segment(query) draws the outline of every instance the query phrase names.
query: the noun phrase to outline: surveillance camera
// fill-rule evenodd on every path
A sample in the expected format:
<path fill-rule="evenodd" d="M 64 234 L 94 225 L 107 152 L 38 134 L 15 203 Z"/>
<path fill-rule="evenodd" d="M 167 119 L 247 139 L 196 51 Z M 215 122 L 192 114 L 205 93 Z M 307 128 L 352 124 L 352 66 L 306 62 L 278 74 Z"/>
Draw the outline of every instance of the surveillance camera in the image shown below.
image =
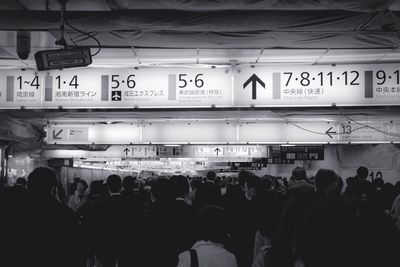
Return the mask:
<path fill-rule="evenodd" d="M 17 31 L 17 49 L 16 47 L 17 53 L 19 58 L 24 60 L 28 58 L 31 51 L 31 36 L 30 31 Z"/>

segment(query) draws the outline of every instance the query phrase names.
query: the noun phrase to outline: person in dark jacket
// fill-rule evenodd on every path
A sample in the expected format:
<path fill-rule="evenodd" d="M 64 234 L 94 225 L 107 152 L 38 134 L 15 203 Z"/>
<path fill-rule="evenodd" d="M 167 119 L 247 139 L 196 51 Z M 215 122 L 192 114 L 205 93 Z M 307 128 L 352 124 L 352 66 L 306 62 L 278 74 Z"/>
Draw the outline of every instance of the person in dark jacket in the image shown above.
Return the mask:
<path fill-rule="evenodd" d="M 66 267 L 77 266 L 77 267 L 86 265 L 83 236 L 78 220 L 73 211 L 55 199 L 55 195 L 57 182 L 55 172 L 48 168 L 39 167 L 29 174 L 28 181 L 28 197 L 26 201 L 13 204 L 9 206 L 1 211 L 2 218 L 7 218 L 0 221 L 1 229 L 8 229 L 2 235 L 3 248 L 0 263 L 1 266 L 15 267 L 36 266 L 55 266 Z"/>

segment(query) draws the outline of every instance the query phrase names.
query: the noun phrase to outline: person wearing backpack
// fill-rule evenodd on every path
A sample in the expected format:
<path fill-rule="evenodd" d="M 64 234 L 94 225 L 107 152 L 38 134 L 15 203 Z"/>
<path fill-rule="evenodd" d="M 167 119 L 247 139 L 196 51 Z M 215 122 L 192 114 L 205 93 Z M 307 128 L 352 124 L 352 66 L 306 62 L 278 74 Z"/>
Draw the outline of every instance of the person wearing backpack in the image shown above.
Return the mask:
<path fill-rule="evenodd" d="M 198 232 L 197 237 L 197 241 L 190 250 L 186 250 L 179 255 L 178 267 L 237 267 L 236 257 L 225 248 L 225 246 L 229 237 L 227 229 L 228 229 L 228 223 L 224 209 L 217 206 L 206 206 L 199 211 L 196 220 L 198 224 L 197 228 Z"/>

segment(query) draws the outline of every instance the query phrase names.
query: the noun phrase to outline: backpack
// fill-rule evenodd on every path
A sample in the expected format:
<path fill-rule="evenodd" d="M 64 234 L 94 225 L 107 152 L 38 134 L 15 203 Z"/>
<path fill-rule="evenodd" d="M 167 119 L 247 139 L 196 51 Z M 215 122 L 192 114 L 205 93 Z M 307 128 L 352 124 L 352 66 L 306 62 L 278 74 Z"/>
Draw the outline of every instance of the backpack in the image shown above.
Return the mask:
<path fill-rule="evenodd" d="M 190 249 L 190 261 L 191 265 L 189 266 L 194 267 L 199 267 L 199 265 L 197 253 L 195 249 Z"/>

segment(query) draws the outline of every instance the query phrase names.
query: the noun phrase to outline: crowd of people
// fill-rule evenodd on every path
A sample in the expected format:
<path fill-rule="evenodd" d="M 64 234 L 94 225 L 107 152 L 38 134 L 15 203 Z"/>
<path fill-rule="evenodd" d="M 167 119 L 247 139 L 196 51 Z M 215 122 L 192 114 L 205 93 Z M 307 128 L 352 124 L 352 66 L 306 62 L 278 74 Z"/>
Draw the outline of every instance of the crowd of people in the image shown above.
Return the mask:
<path fill-rule="evenodd" d="M 289 180 L 267 175 L 260 177 L 246 171 L 241 171 L 237 178 L 219 177 L 212 170 L 204 177 L 193 177 L 175 176 L 150 179 L 143 183 L 131 176 L 110 175 L 106 180 L 94 180 L 88 185 L 84 180 L 76 178 L 69 189 L 62 189 L 54 171 L 49 168 L 40 167 L 31 172 L 27 179 L 19 178 L 13 187 L 0 188 L 0 225 L 2 246 L 0 260 L 0 266 L 118 267 L 237 267 L 347 267 L 370 266 L 390 267 L 400 266 L 400 181 L 395 185 L 385 182 L 380 178 L 367 182 L 368 168 L 360 167 L 355 175 L 344 180 L 332 169 L 319 169 L 313 178 L 309 178 L 304 167 L 295 167 Z"/>

